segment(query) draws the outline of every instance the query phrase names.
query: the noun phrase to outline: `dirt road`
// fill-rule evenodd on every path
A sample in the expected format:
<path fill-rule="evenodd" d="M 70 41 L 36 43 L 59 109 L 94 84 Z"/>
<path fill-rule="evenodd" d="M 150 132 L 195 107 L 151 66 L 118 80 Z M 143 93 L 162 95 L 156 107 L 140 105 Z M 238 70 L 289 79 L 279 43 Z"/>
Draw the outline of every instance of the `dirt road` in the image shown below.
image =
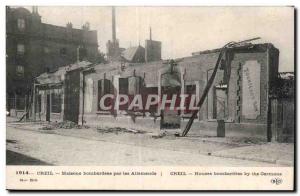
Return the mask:
<path fill-rule="evenodd" d="M 33 131 L 23 130 L 18 128 L 7 127 L 7 150 L 21 154 L 41 161 L 41 162 L 53 165 L 128 165 L 126 166 L 133 165 L 169 165 L 212 166 L 275 166 L 277 165 L 261 162 L 251 161 L 217 157 L 192 153 L 179 152 L 163 149 L 156 148 L 151 146 L 143 147 L 137 145 L 127 144 L 122 144 L 106 141 L 100 141 L 88 139 L 65 136 L 54 134 L 50 134 Z"/>

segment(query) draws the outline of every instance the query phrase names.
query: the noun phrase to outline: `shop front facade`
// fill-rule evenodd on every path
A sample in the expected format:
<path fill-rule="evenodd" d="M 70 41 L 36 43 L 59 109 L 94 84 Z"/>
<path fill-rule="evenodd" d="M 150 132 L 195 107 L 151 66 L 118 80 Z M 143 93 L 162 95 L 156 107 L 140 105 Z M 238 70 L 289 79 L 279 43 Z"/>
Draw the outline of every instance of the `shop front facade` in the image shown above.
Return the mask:
<path fill-rule="evenodd" d="M 92 69 L 81 71 L 82 95 L 80 101 L 78 123 L 86 124 L 92 126 L 116 126 L 157 133 L 162 131 L 179 132 L 184 129 L 192 114 L 214 69 L 220 50 L 204 51 L 189 57 L 180 58 L 173 61 L 160 61 L 145 63 L 126 63 L 118 62 L 94 65 Z M 210 89 L 204 104 L 198 113 L 188 135 L 216 135 L 217 120 L 225 120 L 226 135 L 258 137 L 268 139 L 272 136 L 268 124 L 270 110 L 269 103 L 269 91 L 271 82 L 276 79 L 278 72 L 278 63 L 279 51 L 271 44 L 255 44 L 257 45 L 246 46 L 228 49 L 223 57 L 213 84 Z M 102 103 L 108 107 L 102 108 L 100 103 L 102 97 L 107 97 Z M 158 97 L 157 103 L 148 97 Z M 152 103 L 147 108 L 147 101 Z M 124 94 L 128 97 L 124 102 Z M 171 108 L 173 98 L 175 103 Z"/>

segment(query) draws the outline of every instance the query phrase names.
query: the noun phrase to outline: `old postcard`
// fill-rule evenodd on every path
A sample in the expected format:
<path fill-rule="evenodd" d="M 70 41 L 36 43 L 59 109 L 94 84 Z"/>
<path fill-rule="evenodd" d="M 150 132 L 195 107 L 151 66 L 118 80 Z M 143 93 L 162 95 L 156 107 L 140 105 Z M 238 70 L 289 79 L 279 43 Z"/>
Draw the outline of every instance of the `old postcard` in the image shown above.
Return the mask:
<path fill-rule="evenodd" d="M 294 190 L 295 99 L 294 7 L 194 7 L 72 6 L 8 6 L 6 10 L 6 185 L 8 190 L 237 190 Z"/>

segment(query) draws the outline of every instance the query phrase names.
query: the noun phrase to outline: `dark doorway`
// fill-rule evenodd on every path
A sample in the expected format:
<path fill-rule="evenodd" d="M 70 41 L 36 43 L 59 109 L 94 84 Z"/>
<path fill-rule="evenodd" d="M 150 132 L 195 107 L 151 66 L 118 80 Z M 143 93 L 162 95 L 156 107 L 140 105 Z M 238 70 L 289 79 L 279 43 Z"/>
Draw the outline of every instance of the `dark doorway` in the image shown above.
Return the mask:
<path fill-rule="evenodd" d="M 178 71 L 174 70 L 174 66 L 171 66 L 169 71 L 161 75 L 161 92 L 162 98 L 165 94 L 167 96 L 167 100 L 171 100 L 174 94 L 175 97 L 176 95 L 175 108 L 170 108 L 171 104 L 165 104 L 165 109 L 161 109 L 161 128 L 166 129 L 176 129 L 180 128 L 180 120 L 181 122 L 180 115 L 180 110 L 175 109 L 176 107 L 180 105 L 180 101 L 181 85 L 180 73 Z"/>
<path fill-rule="evenodd" d="M 65 93 L 64 112 L 64 120 L 72 121 L 73 122 L 78 123 L 79 107 L 80 86 L 80 72 L 77 70 L 73 70 L 75 71 L 71 71 L 66 74 L 65 83 Z"/>
<path fill-rule="evenodd" d="M 180 110 L 172 109 L 170 109 L 170 104 L 165 104 L 165 109 L 163 110 L 161 110 L 162 117 L 161 124 L 161 128 L 168 129 L 176 129 L 180 128 Z M 162 95 L 167 95 L 167 100 L 171 100 L 173 95 L 174 95 L 178 96 L 176 98 L 175 107 L 180 105 L 180 91 L 181 87 L 179 86 L 175 86 L 177 87 L 162 87 Z"/>
<path fill-rule="evenodd" d="M 47 97 L 46 104 L 47 102 L 46 107 L 46 121 L 50 121 L 50 94 L 47 94 Z"/>
<path fill-rule="evenodd" d="M 227 117 L 226 113 L 227 109 L 227 92 L 226 94 L 227 89 L 225 88 L 216 87 L 215 90 L 214 110 L 214 115 L 215 119 L 226 119 Z"/>

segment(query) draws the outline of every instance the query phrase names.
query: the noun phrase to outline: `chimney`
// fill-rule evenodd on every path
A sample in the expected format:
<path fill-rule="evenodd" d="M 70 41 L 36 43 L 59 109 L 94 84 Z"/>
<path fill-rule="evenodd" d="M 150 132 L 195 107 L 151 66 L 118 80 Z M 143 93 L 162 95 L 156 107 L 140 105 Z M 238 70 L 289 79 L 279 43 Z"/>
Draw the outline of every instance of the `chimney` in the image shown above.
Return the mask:
<path fill-rule="evenodd" d="M 32 13 L 34 14 L 38 14 L 38 7 L 36 6 L 32 6 Z"/>
<path fill-rule="evenodd" d="M 70 22 L 69 21 L 66 25 L 66 26 L 68 29 L 72 29 L 72 23 Z"/>
<path fill-rule="evenodd" d="M 116 41 L 116 28 L 115 13 L 115 7 L 112 7 L 112 40 L 114 44 Z"/>
<path fill-rule="evenodd" d="M 161 60 L 161 42 L 159 41 L 152 40 L 152 30 L 150 26 L 149 30 L 149 34 L 150 34 L 149 40 L 146 40 L 145 43 L 145 60 L 146 62 L 157 61 Z"/>

